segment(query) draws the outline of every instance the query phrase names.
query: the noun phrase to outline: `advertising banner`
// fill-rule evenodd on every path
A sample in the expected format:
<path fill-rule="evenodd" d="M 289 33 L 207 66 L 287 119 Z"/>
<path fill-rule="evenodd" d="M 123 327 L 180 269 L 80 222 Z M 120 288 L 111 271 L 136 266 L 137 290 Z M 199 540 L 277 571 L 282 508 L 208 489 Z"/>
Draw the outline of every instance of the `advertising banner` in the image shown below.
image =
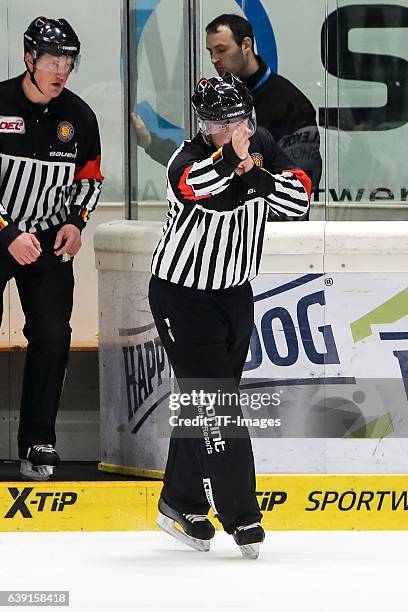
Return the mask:
<path fill-rule="evenodd" d="M 245 390 L 245 378 L 265 379 L 262 387 L 270 390 L 274 388 L 281 392 L 280 405 L 270 415 L 280 417 L 282 427 L 273 429 L 276 435 L 289 437 L 362 438 L 407 437 L 408 428 L 407 418 L 408 366 L 408 295 L 406 274 L 346 273 L 348 274 L 261 275 L 253 281 L 255 309 L 255 325 L 242 386 Z"/>
<path fill-rule="evenodd" d="M 241 407 L 252 437 L 258 473 L 293 472 L 398 471 L 408 464 L 408 456 L 401 438 L 407 438 L 408 344 L 408 276 L 403 273 L 340 273 L 334 274 L 262 274 L 253 281 L 255 321 L 250 347 L 241 383 Z M 171 428 L 175 423 L 169 398 L 178 390 L 151 316 L 147 296 L 150 273 L 101 271 L 101 356 L 102 464 L 124 467 L 134 473 L 159 476 L 163 471 Z"/>
<path fill-rule="evenodd" d="M 267 531 L 299 530 L 406 530 L 408 526 L 408 477 L 403 475 L 275 475 L 257 477 L 256 492 L 263 518 L 262 523 Z M 156 529 L 157 506 L 162 486 L 161 481 L 108 482 L 39 483 L 0 483 L 0 526 L 2 532 L 121 531 L 152 530 Z M 217 530 L 222 528 L 210 509 L 210 518 Z"/>

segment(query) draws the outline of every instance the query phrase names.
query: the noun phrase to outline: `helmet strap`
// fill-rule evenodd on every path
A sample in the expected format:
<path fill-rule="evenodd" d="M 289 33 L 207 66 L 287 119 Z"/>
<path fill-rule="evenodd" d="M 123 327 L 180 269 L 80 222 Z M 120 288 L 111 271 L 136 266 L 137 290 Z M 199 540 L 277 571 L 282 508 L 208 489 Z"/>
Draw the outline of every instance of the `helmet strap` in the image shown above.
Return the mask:
<path fill-rule="evenodd" d="M 31 53 L 33 60 L 33 70 L 31 73 L 28 64 L 25 58 L 24 57 L 24 62 L 31 81 L 38 90 L 44 97 L 45 94 L 41 90 L 38 85 L 35 79 L 35 69 L 36 59 L 32 53 Z"/>
<path fill-rule="evenodd" d="M 205 135 L 202 133 L 201 133 L 204 140 L 208 146 L 217 148 L 217 147 L 213 141 L 211 137 L 211 135 Z"/>

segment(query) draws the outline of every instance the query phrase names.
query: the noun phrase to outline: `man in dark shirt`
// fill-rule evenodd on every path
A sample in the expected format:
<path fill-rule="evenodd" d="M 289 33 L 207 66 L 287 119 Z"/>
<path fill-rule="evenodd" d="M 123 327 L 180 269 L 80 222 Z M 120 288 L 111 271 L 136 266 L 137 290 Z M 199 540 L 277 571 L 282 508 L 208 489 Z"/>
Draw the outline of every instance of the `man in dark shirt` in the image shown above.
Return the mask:
<path fill-rule="evenodd" d="M 278 144 L 296 166 L 303 169 L 312 180 L 313 190 L 318 188 L 322 170 L 322 161 L 319 148 L 320 144 L 320 137 L 316 119 L 316 111 L 305 95 L 288 79 L 272 72 L 261 57 L 254 52 L 254 33 L 250 22 L 237 14 L 223 14 L 211 21 L 206 28 L 206 43 L 213 65 L 221 77 L 226 71 L 239 77 L 252 94 L 258 125 L 267 129 Z M 139 117 L 134 116 L 133 121 L 139 144 L 145 149 L 147 154 L 165 166 L 178 145 L 169 139 L 162 139 L 149 131 Z M 277 215 L 271 212 L 268 220 L 280 219 L 285 221 L 289 218 L 283 214 Z M 308 219 L 308 212 L 305 217 L 295 220 Z"/>
<path fill-rule="evenodd" d="M 322 163 L 319 148 L 320 140 L 315 109 L 307 98 L 293 83 L 283 76 L 273 73 L 260 56 L 254 53 L 254 36 L 251 24 L 241 16 L 233 14 L 223 14 L 216 18 L 206 26 L 206 45 L 215 68 L 221 76 L 226 72 L 230 72 L 239 77 L 252 93 L 258 125 L 267 128 L 280 147 L 293 161 L 296 166 L 301 168 L 311 177 L 313 189 L 317 188 L 321 177 Z"/>
<path fill-rule="evenodd" d="M 84 101 L 64 87 L 78 60 L 80 45 L 77 35 L 65 19 L 38 17 L 29 26 L 24 36 L 24 59 L 27 70 L 24 74 L 0 83 L 0 323 L 3 315 L 2 295 L 9 279 L 15 279 L 25 317 L 24 334 L 28 342 L 24 373 L 18 439 L 21 476 L 36 480 L 47 480 L 60 461 L 55 448 L 55 422 L 68 359 L 71 331 L 69 323 L 73 304 L 73 258 L 81 248 L 81 233 L 98 201 L 101 187 L 99 131 L 95 114 Z"/>

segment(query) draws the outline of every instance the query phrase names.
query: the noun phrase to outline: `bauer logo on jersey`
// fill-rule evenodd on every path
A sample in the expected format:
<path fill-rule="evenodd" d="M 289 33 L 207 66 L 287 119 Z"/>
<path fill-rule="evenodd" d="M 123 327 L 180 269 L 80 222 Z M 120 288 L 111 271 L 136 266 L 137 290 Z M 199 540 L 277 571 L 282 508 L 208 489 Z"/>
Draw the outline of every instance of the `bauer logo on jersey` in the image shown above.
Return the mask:
<path fill-rule="evenodd" d="M 255 165 L 260 168 L 263 168 L 263 157 L 260 153 L 254 152 L 256 153 L 251 153 L 251 156 L 253 160 Z"/>
<path fill-rule="evenodd" d="M 63 142 L 68 142 L 73 138 L 74 134 L 74 128 L 71 123 L 67 121 L 63 121 L 58 125 L 57 132 L 58 138 Z"/>
<path fill-rule="evenodd" d="M 0 116 L 0 133 L 7 134 L 25 134 L 25 123 L 23 118 L 14 116 Z"/>

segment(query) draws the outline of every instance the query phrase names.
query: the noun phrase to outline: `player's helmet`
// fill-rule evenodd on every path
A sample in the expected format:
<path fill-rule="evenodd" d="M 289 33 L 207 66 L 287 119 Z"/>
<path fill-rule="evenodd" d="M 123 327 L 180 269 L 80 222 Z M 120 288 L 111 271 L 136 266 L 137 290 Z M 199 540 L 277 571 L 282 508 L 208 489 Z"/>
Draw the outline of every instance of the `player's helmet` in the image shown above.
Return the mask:
<path fill-rule="evenodd" d="M 42 53 L 48 53 L 57 56 L 69 56 L 73 57 L 77 66 L 80 50 L 80 42 L 74 30 L 66 19 L 61 18 L 55 19 L 50 19 L 44 16 L 40 16 L 30 23 L 24 35 L 24 51 L 30 53 L 36 61 Z"/>
<path fill-rule="evenodd" d="M 196 85 L 195 92 L 192 98 L 192 104 L 198 116 L 200 130 L 206 135 L 225 129 L 231 123 L 241 122 L 247 118 L 249 126 L 253 134 L 256 128 L 256 119 L 252 96 L 250 92 L 239 79 L 230 73 L 225 73 L 223 77 L 213 77 L 209 79 L 202 78 Z"/>

